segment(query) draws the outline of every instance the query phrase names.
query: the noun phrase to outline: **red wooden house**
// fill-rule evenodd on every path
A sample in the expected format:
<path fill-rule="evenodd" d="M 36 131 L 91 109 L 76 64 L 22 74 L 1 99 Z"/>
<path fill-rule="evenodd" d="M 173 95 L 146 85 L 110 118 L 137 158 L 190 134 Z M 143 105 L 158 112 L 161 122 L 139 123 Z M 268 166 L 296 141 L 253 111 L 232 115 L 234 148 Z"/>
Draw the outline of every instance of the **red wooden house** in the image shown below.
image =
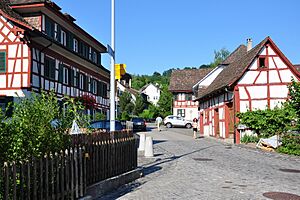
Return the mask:
<path fill-rule="evenodd" d="M 198 92 L 199 112 L 201 132 L 205 135 L 226 139 L 231 139 L 238 143 L 240 142 L 240 134 L 234 125 L 238 122 L 238 118 L 235 117 L 237 112 L 244 112 L 258 109 L 273 108 L 280 105 L 280 103 L 286 100 L 288 95 L 288 90 L 287 85 L 291 83 L 291 79 L 299 80 L 300 74 L 296 69 L 275 44 L 269 36 L 253 48 L 251 48 L 252 41 L 248 40 L 248 46 L 246 51 L 245 45 L 239 56 L 236 56 L 230 63 L 225 66 L 208 87 Z"/>
<path fill-rule="evenodd" d="M 4 0 L 0 2 L 0 104 L 3 109 L 9 101 L 13 101 L 17 98 L 27 96 L 33 91 L 37 92 L 54 90 L 58 97 L 62 97 L 66 95 L 73 97 L 91 96 L 96 102 L 95 107 L 86 112 L 93 114 L 98 111 L 107 114 L 109 107 L 109 103 L 107 90 L 109 82 L 109 71 L 101 65 L 101 53 L 106 53 L 106 47 L 76 24 L 74 18 L 68 14 L 63 14 L 60 7 L 53 2 L 41 0 Z"/>

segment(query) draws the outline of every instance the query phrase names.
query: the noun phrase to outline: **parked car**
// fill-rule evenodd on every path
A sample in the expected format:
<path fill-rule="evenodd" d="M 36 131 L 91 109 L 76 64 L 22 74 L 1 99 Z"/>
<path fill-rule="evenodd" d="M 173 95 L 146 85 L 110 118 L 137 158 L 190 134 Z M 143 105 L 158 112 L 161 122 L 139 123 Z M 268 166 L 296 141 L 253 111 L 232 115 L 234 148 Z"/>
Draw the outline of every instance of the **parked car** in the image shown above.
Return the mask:
<path fill-rule="evenodd" d="M 170 115 L 166 117 L 165 116 L 164 122 L 163 120 L 165 126 L 168 128 L 175 127 L 182 127 L 191 128 L 192 126 L 192 121 L 188 120 L 186 120 L 182 117 Z"/>
<path fill-rule="evenodd" d="M 108 120 L 97 120 L 99 121 L 94 121 L 90 123 L 90 127 L 93 129 L 105 129 L 106 131 L 110 131 L 110 121 Z M 115 123 L 115 129 L 116 131 L 121 130 L 125 129 L 124 128 L 120 121 L 116 120 Z"/>
<path fill-rule="evenodd" d="M 146 131 L 146 123 L 144 119 L 142 118 L 132 118 L 131 121 L 133 125 L 133 131 Z"/>

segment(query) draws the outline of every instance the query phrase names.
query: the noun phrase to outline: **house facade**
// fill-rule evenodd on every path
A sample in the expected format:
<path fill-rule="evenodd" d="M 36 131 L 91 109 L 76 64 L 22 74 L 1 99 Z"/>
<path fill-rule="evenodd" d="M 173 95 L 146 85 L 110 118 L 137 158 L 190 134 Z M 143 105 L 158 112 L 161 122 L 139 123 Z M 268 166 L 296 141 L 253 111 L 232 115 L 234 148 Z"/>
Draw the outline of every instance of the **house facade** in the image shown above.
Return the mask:
<path fill-rule="evenodd" d="M 199 113 L 201 132 L 205 135 L 219 138 L 232 140 L 236 143 L 240 143 L 240 134 L 235 125 L 238 121 L 235 113 L 250 111 L 258 109 L 274 108 L 276 106 L 280 106 L 281 102 L 287 101 L 288 91 L 287 85 L 291 83 L 291 79 L 299 80 L 300 74 L 296 69 L 275 44 L 270 37 L 267 37 L 252 49 L 252 41 L 248 41 L 247 49 L 241 51 L 239 55 L 232 59 L 232 60 L 205 89 L 199 92 L 196 100 L 199 102 Z"/>
<path fill-rule="evenodd" d="M 198 102 L 193 100 L 195 100 L 195 96 L 193 93 L 192 86 L 207 75 L 211 70 L 212 69 L 186 69 L 182 70 L 176 70 L 172 71 L 170 79 L 169 91 L 173 94 L 173 98 L 172 107 L 173 115 L 184 117 L 187 120 L 191 120 L 198 116 Z"/>
<path fill-rule="evenodd" d="M 147 84 L 141 88 L 139 92 L 141 93 L 139 94 L 143 94 L 147 96 L 147 101 L 155 105 L 157 105 L 158 100 L 159 101 L 161 90 L 158 85 L 155 85 L 151 83 L 150 83 L 148 84 Z"/>
<path fill-rule="evenodd" d="M 33 92 L 49 91 L 53 90 L 60 99 L 66 95 L 74 98 L 88 96 L 96 101 L 94 108 L 87 110 L 87 113 L 92 115 L 96 112 L 102 112 L 108 116 L 109 108 L 109 99 L 107 90 L 109 83 L 110 72 L 101 65 L 101 54 L 106 52 L 106 47 L 77 25 L 74 18 L 68 14 L 63 14 L 60 7 L 53 2 L 40 0 L 30 0 L 26 1 L 18 0 L 13 0 L 9 1 L 5 0 L 0 2 L 0 104 L 3 109 L 9 101 L 14 101 L 19 97 L 24 97 L 29 95 Z"/>

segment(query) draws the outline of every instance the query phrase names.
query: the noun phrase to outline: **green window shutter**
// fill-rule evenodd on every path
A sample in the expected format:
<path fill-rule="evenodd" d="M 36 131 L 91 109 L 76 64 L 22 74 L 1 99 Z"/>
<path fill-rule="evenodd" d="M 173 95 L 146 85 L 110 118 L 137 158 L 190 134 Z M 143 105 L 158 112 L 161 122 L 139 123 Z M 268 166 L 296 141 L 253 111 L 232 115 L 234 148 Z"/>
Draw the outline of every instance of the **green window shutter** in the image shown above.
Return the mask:
<path fill-rule="evenodd" d="M 75 86 L 74 81 L 74 70 L 73 69 L 69 69 L 69 83 L 71 86 Z"/>
<path fill-rule="evenodd" d="M 59 64 L 59 70 L 58 79 L 59 83 L 62 83 L 63 81 L 63 64 Z"/>
<path fill-rule="evenodd" d="M 0 52 L 0 73 L 5 73 L 6 71 L 6 52 Z"/>
<path fill-rule="evenodd" d="M 53 80 L 55 80 L 55 71 L 56 73 L 55 60 L 54 59 L 50 59 L 50 77 L 49 78 Z"/>
<path fill-rule="evenodd" d="M 45 78 L 49 78 L 50 74 L 49 72 L 50 70 L 50 61 L 46 56 L 44 66 L 44 76 Z"/>

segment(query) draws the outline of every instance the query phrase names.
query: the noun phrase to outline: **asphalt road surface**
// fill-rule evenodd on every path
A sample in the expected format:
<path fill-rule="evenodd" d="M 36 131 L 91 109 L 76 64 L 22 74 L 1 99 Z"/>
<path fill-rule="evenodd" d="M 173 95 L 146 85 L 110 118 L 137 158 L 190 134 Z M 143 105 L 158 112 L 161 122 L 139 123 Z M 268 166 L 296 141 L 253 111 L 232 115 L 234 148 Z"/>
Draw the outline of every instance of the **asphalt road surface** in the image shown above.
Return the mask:
<path fill-rule="evenodd" d="M 290 156 L 274 153 L 266 152 L 256 149 L 238 145 L 227 144 L 211 138 L 199 138 L 195 140 L 192 137 L 192 129 L 176 128 L 167 129 L 165 128 L 160 132 L 154 129 L 148 131 L 145 135 L 153 137 L 154 149 L 154 158 L 144 158 L 141 151 L 139 158 L 139 165 L 143 167 L 145 176 L 112 192 L 99 199 L 146 199 L 210 199 L 214 200 L 233 199 L 241 200 L 246 199 L 273 199 L 277 200 L 286 199 L 300 199 L 300 157 Z"/>

